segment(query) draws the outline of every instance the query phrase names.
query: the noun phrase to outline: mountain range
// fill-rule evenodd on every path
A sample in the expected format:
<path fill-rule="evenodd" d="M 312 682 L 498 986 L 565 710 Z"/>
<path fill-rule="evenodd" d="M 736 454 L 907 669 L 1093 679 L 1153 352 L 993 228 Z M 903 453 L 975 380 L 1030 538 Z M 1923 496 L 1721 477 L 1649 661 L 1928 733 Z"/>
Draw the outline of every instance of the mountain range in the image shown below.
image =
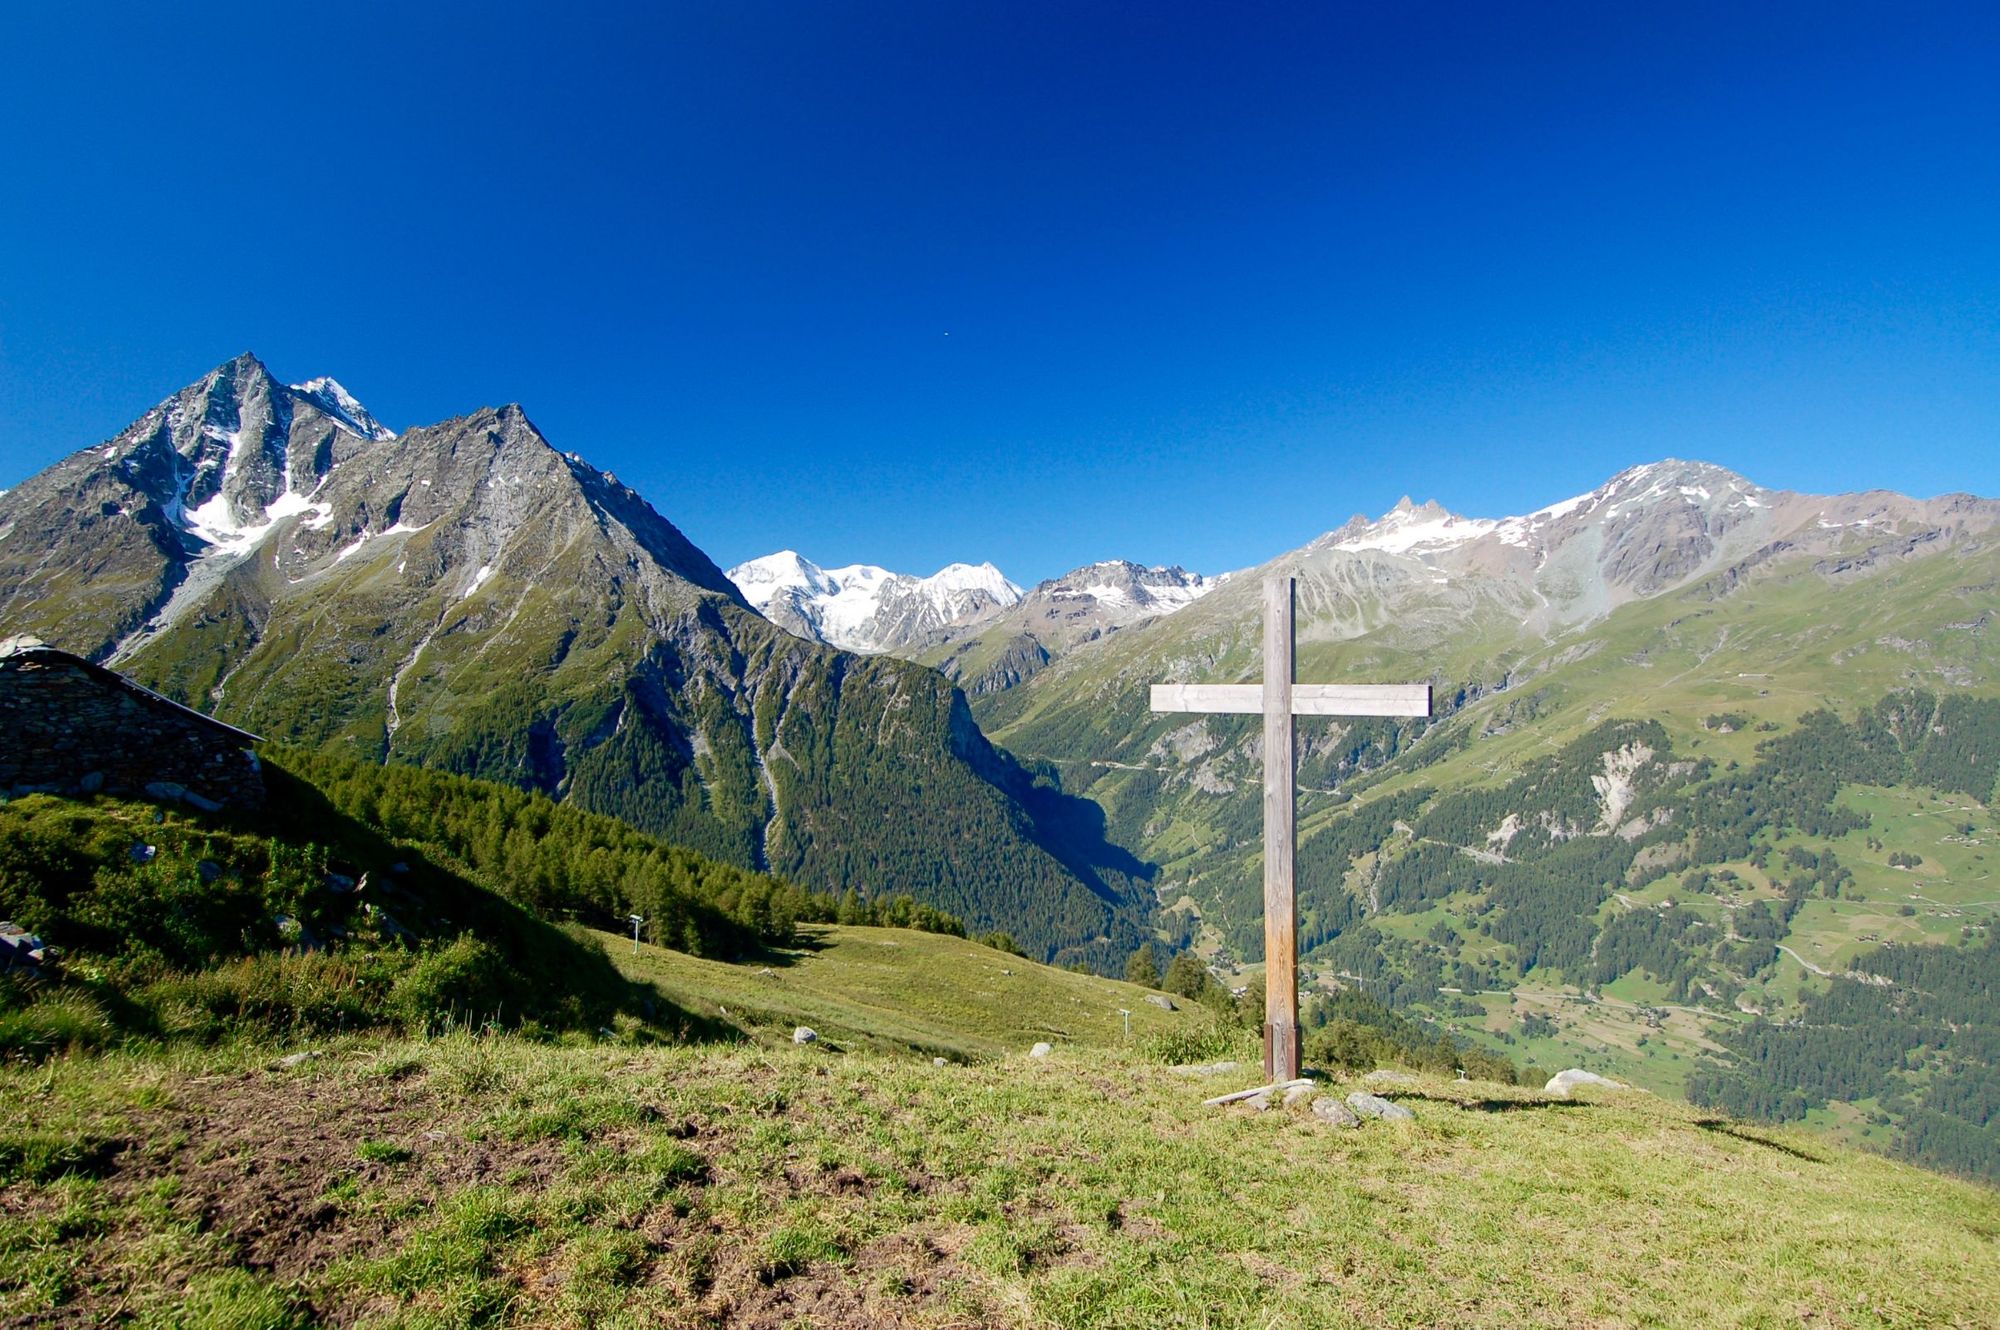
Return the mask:
<path fill-rule="evenodd" d="M 2000 502 L 1959 494 L 1921 500 L 1883 492 L 1822 496 L 1766 489 L 1718 467 L 1672 460 L 1624 470 L 1597 489 L 1515 518 L 1474 519 L 1406 501 L 1378 519 L 1356 518 L 1258 568 L 1234 574 L 1183 611 L 1074 648 L 1013 688 L 973 696 L 974 713 L 995 739 L 1106 809 L 1112 837 L 1155 864 L 1168 937 L 1224 962 L 1261 958 L 1261 732 L 1254 717 L 1151 714 L 1148 683 L 1261 678 L 1261 583 L 1272 574 L 1297 578 L 1299 680 L 1432 683 L 1438 711 L 1429 721 L 1313 720 L 1300 723 L 1299 936 L 1312 982 L 1349 984 L 1515 1056 L 1574 1061 L 1747 1116 L 1805 1117 L 1931 1162 L 2000 1176 L 2000 1126 L 1983 1107 L 1997 1090 L 1986 1041 L 2000 1036 L 1993 880 L 2000 778 Z"/>
<path fill-rule="evenodd" d="M 1309 810 L 1372 771 L 1378 780 L 1429 766 L 1425 779 L 1487 785 L 1613 716 L 1655 718 L 1684 743 L 1716 742 L 1704 722 L 1726 712 L 1781 726 L 1820 706 L 1857 710 L 1899 687 L 1962 690 L 2000 680 L 1989 634 L 2000 577 L 2000 503 L 1957 494 L 1924 501 L 1886 493 L 1816 496 L 1764 489 L 1718 467 L 1674 460 L 1628 469 L 1597 489 L 1516 518 L 1470 519 L 1406 501 L 1375 521 L 1360 516 L 1261 567 L 1233 575 L 1185 611 L 1069 652 L 1018 687 L 972 699 L 982 725 L 1017 752 L 1059 764 L 1069 789 L 1088 793 L 1109 811 L 1115 835 L 1164 866 L 1168 878 L 1242 949 L 1255 946 L 1255 849 L 1241 829 L 1254 826 L 1261 754 L 1256 727 L 1239 718 L 1155 716 L 1146 710 L 1147 683 L 1259 678 L 1262 580 L 1279 573 L 1298 579 L 1299 679 L 1311 681 L 1433 682 L 1440 712 L 1430 723 L 1326 722 L 1301 727 L 1301 779 Z M 1302 832 L 1307 843 L 1334 819 L 1322 808 Z M 1748 733 L 1730 744 L 1750 756 Z"/>
<path fill-rule="evenodd" d="M 751 606 L 789 632 L 857 652 L 891 654 L 931 664 L 974 695 L 1011 688 L 1069 649 L 1118 629 L 1180 610 L 1214 588 L 1219 581 L 1173 567 L 1148 567 L 1122 560 L 1103 560 L 1041 583 L 1025 593 L 991 564 L 955 563 L 928 577 L 895 573 L 870 564 L 826 570 L 790 550 L 742 563 L 727 573 Z"/>
<path fill-rule="evenodd" d="M 505 781 L 606 813 L 729 862 L 867 896 L 910 893 L 1048 957 L 1113 964 L 1135 945 L 1151 908 L 1143 864 L 1104 842 L 1095 806 L 1066 797 L 987 742 L 954 687 L 933 671 L 888 657 L 860 657 L 789 634 L 755 613 L 717 566 L 632 490 L 547 441 L 518 406 L 492 408 L 396 435 L 329 379 L 287 387 L 246 354 L 178 392 L 106 443 L 81 450 L 0 496 L 0 624 L 114 666 L 168 696 L 275 739 Z"/>
<path fill-rule="evenodd" d="M 1300 680 L 1432 683 L 1438 714 L 1423 722 L 1314 720 L 1300 725 L 1300 934 L 1314 983 L 1344 982 L 1516 1055 L 1578 1060 L 1746 1112 L 1805 1113 L 1935 1160 L 2000 1160 L 2000 1129 L 1977 1116 L 1989 1009 L 1967 1009 L 1992 957 L 1994 807 L 2000 775 L 2000 503 L 1967 495 L 1807 494 L 1765 488 L 1720 467 L 1672 459 L 1623 470 L 1596 489 L 1516 517 L 1470 517 L 1406 500 L 1379 517 L 1357 516 L 1261 566 L 1215 577 L 1109 561 L 1022 591 L 989 565 L 954 565 L 931 578 L 814 565 L 790 551 L 724 572 L 636 493 L 548 441 L 511 405 L 393 434 L 332 379 L 284 386 L 247 355 L 217 369 L 117 435 L 0 494 L 0 635 L 25 631 L 122 669 L 167 695 L 274 738 L 511 782 L 821 890 L 905 891 L 1051 958 L 1114 967 L 1144 938 L 1196 949 L 1221 968 L 1260 960 L 1260 732 L 1252 717 L 1152 715 L 1148 684 L 1260 678 L 1261 583 L 1274 574 L 1298 579 Z"/>
<path fill-rule="evenodd" d="M 827 570 L 788 550 L 740 564 L 727 573 L 750 604 L 771 621 L 800 636 L 861 653 L 893 652 L 958 627 L 983 622 L 1021 601 L 1023 592 L 991 564 L 952 564 L 927 578 L 897 573 L 872 565 L 853 565 Z"/>

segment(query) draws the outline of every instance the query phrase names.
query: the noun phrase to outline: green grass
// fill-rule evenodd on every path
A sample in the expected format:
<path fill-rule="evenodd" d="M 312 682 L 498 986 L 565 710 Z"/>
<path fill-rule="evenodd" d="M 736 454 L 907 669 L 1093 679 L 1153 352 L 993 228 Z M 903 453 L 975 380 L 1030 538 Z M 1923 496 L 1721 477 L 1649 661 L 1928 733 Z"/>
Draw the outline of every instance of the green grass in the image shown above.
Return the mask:
<path fill-rule="evenodd" d="M 1587 1096 L 1569 1105 L 1511 1087 L 1429 1080 L 1395 1090 L 1418 1121 L 1338 1133 L 1301 1112 L 1203 1108 L 1201 1098 L 1235 1085 L 1193 1080 L 1098 1045 L 938 1069 L 921 1058 L 815 1047 L 565 1047 L 458 1035 L 433 1041 L 348 1040 L 296 1072 L 267 1069 L 245 1047 L 167 1061 L 111 1056 L 0 1070 L 0 1133 L 115 1134 L 128 1145 L 103 1179 L 65 1173 L 11 1183 L 0 1225 L 0 1320 L 126 1314 L 147 1325 L 537 1325 L 872 1324 L 1039 1326 L 1826 1325 L 1859 1327 L 1987 1324 L 2000 1275 L 2000 1195 L 1787 1130 L 1737 1127 L 1638 1091 Z M 337 1105 L 412 1157 L 388 1166 L 306 1132 L 318 1105 Z M 310 1228 L 275 1256 L 260 1234 L 296 1222 L 294 1194 L 318 1197 Z M 293 1141 L 281 1160 L 250 1147 L 263 1138 Z"/>
<path fill-rule="evenodd" d="M 800 930 L 804 944 L 750 964 L 721 963 L 645 945 L 634 955 L 630 941 L 599 934 L 608 953 L 629 977 L 650 985 L 694 1015 L 727 1021 L 762 1041 L 790 1043 L 794 1029 L 804 1025 L 835 1046 L 911 1050 L 956 1060 L 989 1058 L 1024 1052 L 1035 1043 L 1106 1049 L 1127 1046 L 1124 1010 L 1130 1013 L 1130 1047 L 1150 1037 L 1207 1023 L 1199 1009 L 1168 1012 L 1145 1000 L 1148 991 L 1135 985 L 1046 967 L 963 939 L 896 929 L 807 925 Z"/>

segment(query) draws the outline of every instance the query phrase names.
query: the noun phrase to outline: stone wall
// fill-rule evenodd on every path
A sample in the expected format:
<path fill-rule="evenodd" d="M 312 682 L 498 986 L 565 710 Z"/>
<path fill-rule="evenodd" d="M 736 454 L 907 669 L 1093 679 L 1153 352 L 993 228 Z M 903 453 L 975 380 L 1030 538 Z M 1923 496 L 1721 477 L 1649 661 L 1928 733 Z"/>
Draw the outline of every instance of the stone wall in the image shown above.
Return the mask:
<path fill-rule="evenodd" d="M 75 795 L 97 792 L 214 807 L 258 808 L 266 798 L 263 778 L 249 737 L 126 683 L 121 677 L 62 652 L 40 649 L 0 656 L 0 792 L 16 796 L 39 792 Z"/>

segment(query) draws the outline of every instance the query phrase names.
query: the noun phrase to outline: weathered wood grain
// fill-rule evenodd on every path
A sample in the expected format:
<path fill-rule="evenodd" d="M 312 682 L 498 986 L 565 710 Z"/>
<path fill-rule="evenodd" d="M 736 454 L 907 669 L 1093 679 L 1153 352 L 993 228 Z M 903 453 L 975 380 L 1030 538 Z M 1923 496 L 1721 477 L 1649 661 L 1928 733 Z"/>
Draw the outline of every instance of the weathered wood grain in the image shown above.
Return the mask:
<path fill-rule="evenodd" d="M 1322 685 L 1294 683 L 1290 710 L 1293 715 L 1417 717 L 1431 714 L 1431 686 L 1427 684 L 1391 685 Z M 1263 710 L 1263 684 L 1156 684 L 1151 686 L 1150 709 L 1156 712 L 1193 712 L 1227 714 L 1260 714 Z"/>
<path fill-rule="evenodd" d="M 1272 1080 L 1296 1079 L 1300 1066 L 1298 1016 L 1295 880 L 1295 727 L 1293 718 L 1295 582 L 1291 577 L 1274 577 L 1265 582 L 1264 675 L 1262 685 L 1264 744 L 1264 873 L 1266 997 L 1267 1004 L 1265 1070 Z"/>
<path fill-rule="evenodd" d="M 1288 576 L 1268 578 L 1264 585 L 1264 678 L 1260 684 L 1160 684 L 1151 686 L 1152 711 L 1262 715 L 1264 747 L 1264 891 L 1267 1018 L 1264 1033 L 1264 1067 L 1267 1077 L 1281 1083 L 1297 1080 L 1301 1063 L 1297 976 L 1295 715 L 1429 716 L 1432 702 L 1430 685 L 1301 685 L 1295 683 L 1295 579 Z"/>

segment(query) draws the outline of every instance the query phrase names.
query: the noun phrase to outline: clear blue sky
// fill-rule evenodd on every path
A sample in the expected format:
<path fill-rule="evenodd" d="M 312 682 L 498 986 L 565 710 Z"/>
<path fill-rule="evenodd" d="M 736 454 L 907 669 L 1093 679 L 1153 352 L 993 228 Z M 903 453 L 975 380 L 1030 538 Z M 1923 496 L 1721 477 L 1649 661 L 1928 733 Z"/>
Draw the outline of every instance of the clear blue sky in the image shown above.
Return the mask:
<path fill-rule="evenodd" d="M 1355 4 L 717 3 L 601 6 L 10 4 L 0 28 L 0 487 L 113 432 L 162 396 L 246 348 L 291 380 L 330 372 L 396 428 L 518 400 L 555 443 L 621 474 L 724 565 L 778 548 L 926 573 L 951 559 L 992 559 L 1022 582 L 1111 555 L 1217 571 L 1251 564 L 1408 493 L 1482 516 L 1530 509 L 1667 454 L 1713 460 L 1777 487 L 2000 493 L 2000 5 Z"/>

